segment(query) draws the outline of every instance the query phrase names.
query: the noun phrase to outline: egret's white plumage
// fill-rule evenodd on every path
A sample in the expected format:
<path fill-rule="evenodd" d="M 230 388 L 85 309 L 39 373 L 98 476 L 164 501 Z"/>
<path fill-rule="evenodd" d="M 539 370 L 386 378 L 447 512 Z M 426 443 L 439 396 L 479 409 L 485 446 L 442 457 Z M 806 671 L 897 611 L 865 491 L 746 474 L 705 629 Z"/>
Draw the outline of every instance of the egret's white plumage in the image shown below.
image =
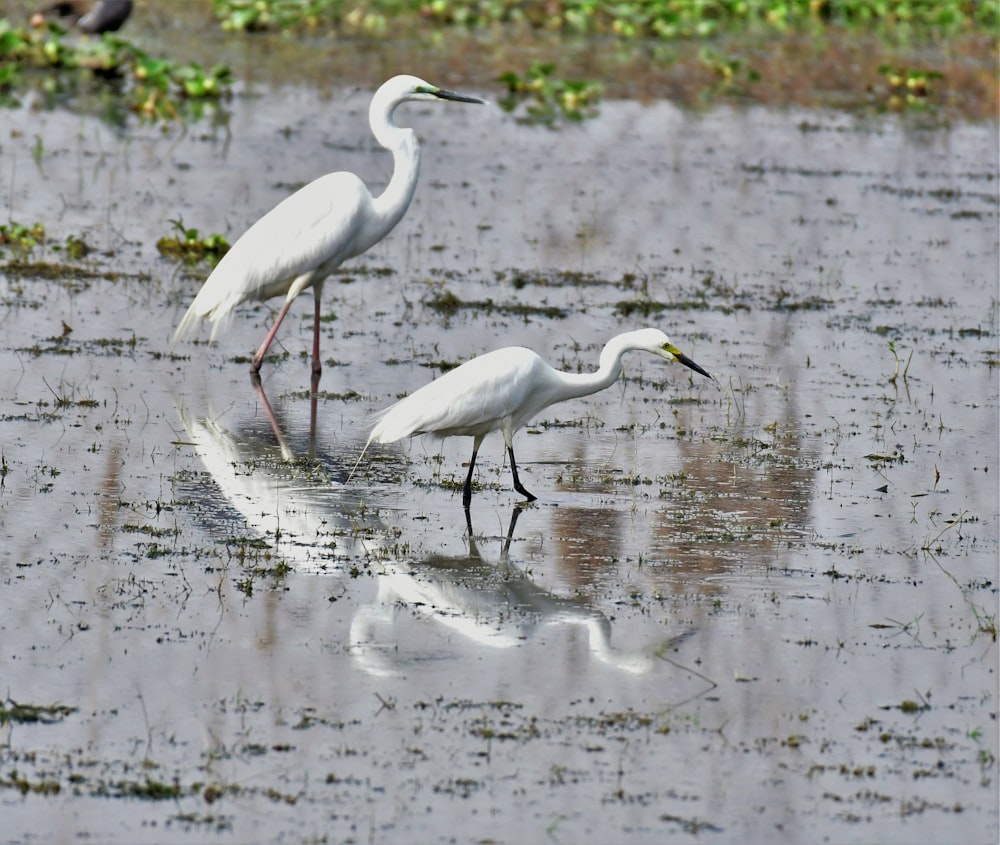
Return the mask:
<path fill-rule="evenodd" d="M 404 214 L 414 193 L 419 173 L 420 149 L 414 130 L 393 124 L 393 112 L 398 105 L 409 100 L 447 100 L 476 103 L 485 101 L 439 88 L 413 76 L 401 75 L 388 80 L 374 94 L 369 111 L 369 121 L 377 142 L 393 154 L 394 166 L 391 181 L 380 195 L 374 198 L 360 178 L 351 172 L 331 172 L 302 187 L 253 224 L 236 242 L 213 271 L 180 322 L 173 342 L 190 335 L 203 317 L 213 322 L 212 339 L 235 308 L 244 302 L 282 295 L 286 298 L 273 325 L 255 355 L 251 370 L 256 373 L 293 300 L 310 286 L 314 294 L 313 372 L 320 373 L 319 346 L 320 306 L 323 281 L 339 264 L 368 250 L 392 230 Z"/>
<path fill-rule="evenodd" d="M 430 434 L 440 437 L 471 436 L 475 440 L 463 492 L 463 505 L 470 506 L 473 471 L 479 448 L 486 435 L 495 429 L 502 432 L 508 452 L 515 489 L 530 501 L 536 498 L 520 484 L 512 444 L 514 433 L 538 413 L 556 403 L 598 392 L 614 383 L 623 372 L 622 357 L 631 350 L 647 351 L 667 361 L 676 361 L 709 378 L 710 374 L 676 348 L 663 332 L 656 329 L 643 329 L 618 335 L 609 341 L 601 352 L 598 369 L 594 373 L 578 374 L 556 371 L 533 351 L 523 347 L 507 347 L 477 357 L 450 371 L 383 411 L 366 444 L 393 442 L 407 436 Z"/>

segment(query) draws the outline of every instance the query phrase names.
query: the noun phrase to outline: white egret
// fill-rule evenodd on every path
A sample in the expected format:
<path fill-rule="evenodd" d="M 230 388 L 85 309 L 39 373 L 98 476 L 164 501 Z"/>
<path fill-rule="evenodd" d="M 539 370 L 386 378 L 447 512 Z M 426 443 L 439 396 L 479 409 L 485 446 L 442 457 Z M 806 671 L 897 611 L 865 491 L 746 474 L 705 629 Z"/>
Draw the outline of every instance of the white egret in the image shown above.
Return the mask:
<path fill-rule="evenodd" d="M 251 371 L 258 374 L 263 359 L 294 299 L 310 286 L 314 294 L 313 379 L 322 371 L 319 355 L 321 296 L 324 279 L 343 262 L 364 252 L 388 234 L 403 216 L 414 194 L 419 172 L 420 150 L 415 131 L 394 125 L 393 112 L 402 103 L 410 100 L 485 103 L 482 99 L 445 90 L 413 76 L 401 75 L 387 80 L 374 94 L 369 111 L 370 128 L 379 144 L 393 154 L 394 170 L 387 187 L 375 198 L 355 173 L 340 171 L 319 177 L 290 196 L 253 224 L 236 242 L 212 272 L 177 327 L 173 343 L 191 333 L 202 317 L 213 322 L 213 340 L 222 322 L 241 303 L 284 295 L 285 301 L 253 359 Z"/>
<path fill-rule="evenodd" d="M 497 430 L 502 432 L 509 456 L 514 489 L 532 502 L 536 498 L 520 483 L 512 442 L 514 433 L 538 413 L 556 403 L 592 394 L 609 387 L 623 372 L 622 359 L 625 353 L 634 350 L 646 351 L 671 362 L 676 361 L 709 378 L 709 373 L 681 352 L 662 331 L 650 328 L 621 334 L 610 340 L 602 350 L 597 372 L 584 374 L 566 373 L 554 369 L 532 350 L 522 347 L 507 347 L 473 358 L 419 389 L 382 412 L 367 441 L 365 449 L 372 443 L 390 443 L 402 438 L 427 433 L 441 438 L 456 436 L 473 436 L 473 449 L 463 490 L 463 506 L 470 506 L 473 471 L 480 446 L 487 433 Z"/>

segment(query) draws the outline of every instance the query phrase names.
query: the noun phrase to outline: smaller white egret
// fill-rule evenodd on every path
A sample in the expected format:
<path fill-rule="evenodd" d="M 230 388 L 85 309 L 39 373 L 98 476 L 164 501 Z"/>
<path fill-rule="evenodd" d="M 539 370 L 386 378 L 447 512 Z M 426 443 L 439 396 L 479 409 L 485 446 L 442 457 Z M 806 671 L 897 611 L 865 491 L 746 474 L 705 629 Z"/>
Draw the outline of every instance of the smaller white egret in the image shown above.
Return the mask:
<path fill-rule="evenodd" d="M 676 361 L 709 378 L 709 373 L 681 352 L 661 330 L 649 328 L 617 335 L 602 349 L 597 372 L 584 374 L 566 373 L 554 369 L 532 350 L 522 347 L 507 347 L 473 358 L 419 389 L 382 412 L 367 441 L 365 451 L 371 443 L 390 443 L 407 436 L 429 434 L 442 438 L 456 435 L 474 437 L 473 449 L 463 490 L 463 504 L 467 509 L 471 502 L 473 472 L 480 445 L 487 434 L 498 429 L 502 432 L 509 456 L 514 489 L 532 502 L 536 498 L 520 483 L 512 442 L 514 433 L 538 413 L 556 403 L 592 394 L 609 387 L 623 372 L 622 357 L 631 350 L 647 351 L 670 362 Z"/>
<path fill-rule="evenodd" d="M 357 175 L 344 171 L 325 174 L 292 194 L 253 224 L 233 245 L 207 279 L 175 331 L 173 343 L 190 334 L 202 317 L 213 322 L 213 340 L 221 322 L 241 303 L 284 295 L 285 301 L 253 359 L 251 373 L 256 373 L 294 299 L 310 286 L 314 292 L 313 382 L 321 372 L 319 348 L 322 285 L 327 276 L 345 261 L 363 253 L 384 238 L 401 219 L 413 197 L 419 173 L 420 151 L 415 131 L 393 124 L 395 107 L 406 101 L 447 101 L 485 103 L 481 98 L 450 92 L 413 76 L 399 75 L 382 84 L 374 95 L 369 108 L 369 124 L 378 143 L 393 154 L 393 175 L 383 192 L 375 198 Z"/>

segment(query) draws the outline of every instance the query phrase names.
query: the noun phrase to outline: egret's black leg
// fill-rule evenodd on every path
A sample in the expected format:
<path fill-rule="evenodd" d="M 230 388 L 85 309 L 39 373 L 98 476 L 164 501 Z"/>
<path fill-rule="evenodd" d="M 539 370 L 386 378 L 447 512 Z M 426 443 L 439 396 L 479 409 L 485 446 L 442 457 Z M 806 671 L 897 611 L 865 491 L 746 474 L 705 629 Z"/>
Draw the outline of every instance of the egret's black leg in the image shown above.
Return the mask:
<path fill-rule="evenodd" d="M 524 506 L 523 503 L 517 503 L 513 509 L 507 533 L 501 553 L 505 556 L 509 553 L 509 549 L 518 519 Z"/>
<path fill-rule="evenodd" d="M 508 451 L 513 479 L 513 485 L 515 490 L 527 498 L 528 502 L 536 501 L 536 497 L 524 488 L 520 481 L 518 476 L 516 462 L 512 446 L 508 446 Z"/>
<path fill-rule="evenodd" d="M 467 509 L 470 508 L 472 492 L 472 479 L 479 446 L 475 444 L 470 460 L 468 474 L 463 489 L 463 507 Z"/>

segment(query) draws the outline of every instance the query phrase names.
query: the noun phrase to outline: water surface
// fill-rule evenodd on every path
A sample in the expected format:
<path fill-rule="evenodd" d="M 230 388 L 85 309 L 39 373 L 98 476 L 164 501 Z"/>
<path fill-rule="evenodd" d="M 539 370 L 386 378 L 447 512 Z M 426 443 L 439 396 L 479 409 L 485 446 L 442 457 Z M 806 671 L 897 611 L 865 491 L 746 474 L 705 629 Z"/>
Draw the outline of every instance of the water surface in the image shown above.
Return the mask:
<path fill-rule="evenodd" d="M 293 188 L 330 168 L 355 170 L 377 190 L 391 167 L 364 125 L 369 91 L 286 88 L 233 102 L 227 125 L 119 130 L 85 114 L 25 109 L 5 113 L 0 195 L 4 219 L 44 222 L 52 242 L 81 236 L 96 252 L 73 263 L 52 245 L 0 270 L 2 689 L 11 702 L 50 708 L 44 721 L 6 724 L 0 797 L 10 842 L 88 837 L 102 841 L 338 841 L 659 842 L 667 835 L 698 841 L 991 842 L 997 839 L 997 127 L 926 128 L 906 117 L 858 119 L 828 112 L 721 108 L 694 115 L 664 102 L 605 101 L 598 119 L 556 132 L 525 126 L 496 108 L 409 105 L 400 111 L 423 139 L 422 178 L 408 215 L 389 238 L 326 284 L 323 374 L 313 420 L 309 389 L 311 297 L 294 306 L 257 394 L 247 364 L 278 303 L 243 306 L 217 344 L 168 342 L 205 273 L 159 257 L 154 246 L 173 220 L 233 238 Z M 516 439 L 521 478 L 539 501 L 519 510 L 498 436 L 483 445 L 469 529 L 459 501 L 469 441 L 418 441 L 370 450 L 351 480 L 373 413 L 460 360 L 505 344 L 526 344 L 565 370 L 591 369 L 608 337 L 646 324 L 661 327 L 718 382 L 636 353 L 627 360 L 626 380 L 601 394 L 550 409 Z"/>

